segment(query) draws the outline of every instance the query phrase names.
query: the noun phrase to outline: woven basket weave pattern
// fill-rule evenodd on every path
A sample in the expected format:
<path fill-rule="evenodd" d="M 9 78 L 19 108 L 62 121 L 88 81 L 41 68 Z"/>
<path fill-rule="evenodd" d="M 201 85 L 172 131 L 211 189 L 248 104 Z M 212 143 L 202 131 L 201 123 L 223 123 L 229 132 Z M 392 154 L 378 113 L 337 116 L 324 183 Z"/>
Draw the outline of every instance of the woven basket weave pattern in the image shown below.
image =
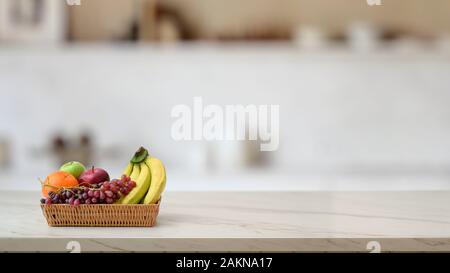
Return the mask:
<path fill-rule="evenodd" d="M 157 216 L 159 212 L 159 208 L 160 202 L 156 204 L 147 205 L 141 204 L 124 205 L 122 204 L 109 204 L 81 205 L 77 206 L 62 204 L 45 205 L 41 203 L 41 208 L 49 226 L 79 226 L 102 227 L 150 227 L 155 225 Z"/>

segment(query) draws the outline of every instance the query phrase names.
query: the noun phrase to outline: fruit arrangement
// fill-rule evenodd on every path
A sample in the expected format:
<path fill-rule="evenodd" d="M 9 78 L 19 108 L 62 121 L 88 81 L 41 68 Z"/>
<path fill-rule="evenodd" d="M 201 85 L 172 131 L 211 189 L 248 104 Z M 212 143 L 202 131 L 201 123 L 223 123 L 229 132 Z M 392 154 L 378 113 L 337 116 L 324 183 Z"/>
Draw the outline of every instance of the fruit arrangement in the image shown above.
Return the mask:
<path fill-rule="evenodd" d="M 100 204 L 122 204 L 126 205 L 135 204 L 156 204 L 160 199 L 166 184 L 166 174 L 164 165 L 159 159 L 149 156 L 148 150 L 141 146 L 131 159 L 120 178 L 110 180 L 110 176 L 106 170 L 99 168 L 94 168 L 86 169 L 82 163 L 73 161 L 65 164 L 57 171 L 51 174 L 42 182 L 42 195 L 41 204 L 45 205 L 60 204 L 65 204 L 77 206 L 85 204 L 87 205 Z"/>

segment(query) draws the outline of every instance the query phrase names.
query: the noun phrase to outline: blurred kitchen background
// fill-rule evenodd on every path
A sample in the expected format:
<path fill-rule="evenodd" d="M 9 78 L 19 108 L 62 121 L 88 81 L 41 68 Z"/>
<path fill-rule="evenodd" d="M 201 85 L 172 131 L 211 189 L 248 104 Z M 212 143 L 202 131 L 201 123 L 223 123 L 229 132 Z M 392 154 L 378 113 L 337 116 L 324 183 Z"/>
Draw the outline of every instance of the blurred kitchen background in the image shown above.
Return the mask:
<path fill-rule="evenodd" d="M 65 0 L 0 0 L 0 189 L 39 189 L 38 181 L 66 160 L 79 160 L 86 164 L 105 168 L 117 177 L 135 150 L 142 144 L 168 165 L 168 190 L 450 190 L 450 0 L 382 0 L 381 6 L 369 6 L 365 0 L 82 0 L 79 5 L 68 5 Z M 171 136 L 171 108 L 178 104 L 192 105 L 194 96 L 202 96 L 204 104 L 280 104 L 280 150 L 261 153 L 254 141 L 174 141 Z"/>

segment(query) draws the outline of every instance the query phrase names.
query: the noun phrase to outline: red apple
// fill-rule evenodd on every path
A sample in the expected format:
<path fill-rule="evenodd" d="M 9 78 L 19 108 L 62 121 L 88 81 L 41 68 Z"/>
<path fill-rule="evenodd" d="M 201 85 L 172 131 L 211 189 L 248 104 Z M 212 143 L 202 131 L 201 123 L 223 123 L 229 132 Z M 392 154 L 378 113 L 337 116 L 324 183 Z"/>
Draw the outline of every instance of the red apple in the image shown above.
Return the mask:
<path fill-rule="evenodd" d="M 109 181 L 110 178 L 109 175 L 104 169 L 91 167 L 93 168 L 86 170 L 80 175 L 78 179 L 80 184 L 84 183 L 91 184 L 95 184 L 106 181 Z"/>

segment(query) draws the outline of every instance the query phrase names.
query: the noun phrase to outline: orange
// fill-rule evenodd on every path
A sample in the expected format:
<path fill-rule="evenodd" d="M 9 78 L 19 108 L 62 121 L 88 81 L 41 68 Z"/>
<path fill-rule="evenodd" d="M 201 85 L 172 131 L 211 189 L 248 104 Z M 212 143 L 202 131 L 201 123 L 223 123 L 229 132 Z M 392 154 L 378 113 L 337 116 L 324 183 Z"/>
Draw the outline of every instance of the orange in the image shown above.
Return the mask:
<path fill-rule="evenodd" d="M 44 197 L 48 197 L 49 192 L 53 191 L 57 191 L 63 187 L 73 187 L 78 185 L 78 180 L 72 175 L 66 172 L 62 171 L 57 171 L 47 176 L 47 177 L 43 183 L 42 188 L 42 194 Z"/>

